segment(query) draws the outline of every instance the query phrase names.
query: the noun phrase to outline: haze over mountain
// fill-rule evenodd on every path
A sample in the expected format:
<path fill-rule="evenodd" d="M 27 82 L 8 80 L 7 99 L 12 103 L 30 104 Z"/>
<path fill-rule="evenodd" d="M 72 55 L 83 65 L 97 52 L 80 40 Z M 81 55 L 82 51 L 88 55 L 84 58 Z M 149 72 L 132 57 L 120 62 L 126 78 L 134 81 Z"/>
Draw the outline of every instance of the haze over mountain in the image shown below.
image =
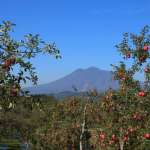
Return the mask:
<path fill-rule="evenodd" d="M 70 74 L 64 77 L 50 83 L 36 86 L 37 87 L 31 87 L 27 89 L 32 93 L 30 94 L 47 94 L 64 92 L 68 91 L 69 92 L 74 92 L 74 88 L 75 88 L 79 91 L 77 92 L 84 92 L 93 89 L 95 89 L 101 92 L 105 91 L 110 88 L 116 89 L 119 87 L 118 82 L 113 80 L 113 73 L 110 71 L 102 70 L 95 67 L 89 67 L 91 68 L 84 69 L 80 69 L 76 70 Z"/>

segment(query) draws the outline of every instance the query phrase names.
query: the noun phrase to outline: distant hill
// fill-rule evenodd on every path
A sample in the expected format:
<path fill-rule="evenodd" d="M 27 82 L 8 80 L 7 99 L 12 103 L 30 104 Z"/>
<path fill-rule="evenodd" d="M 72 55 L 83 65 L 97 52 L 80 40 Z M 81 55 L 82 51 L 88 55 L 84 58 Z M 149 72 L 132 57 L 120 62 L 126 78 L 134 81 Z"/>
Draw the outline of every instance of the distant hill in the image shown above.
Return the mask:
<path fill-rule="evenodd" d="M 60 100 L 67 97 L 78 96 L 84 95 L 88 93 L 80 92 L 66 91 L 62 92 L 56 93 L 49 94 L 49 95 L 54 97 L 58 100 Z"/>
<path fill-rule="evenodd" d="M 80 69 L 76 70 L 70 74 L 64 77 L 50 83 L 36 86 L 37 87 L 29 87 L 28 89 L 31 93 L 32 94 L 49 94 L 53 93 L 54 94 L 59 93 L 63 93 L 67 91 L 67 93 L 70 92 L 75 92 L 75 88 L 76 90 L 77 88 L 78 92 L 84 92 L 93 89 L 95 89 L 101 92 L 103 92 L 110 88 L 115 89 L 117 89 L 119 86 L 118 82 L 113 80 L 113 73 L 110 71 L 102 70 L 95 67 L 89 67 L 91 68 L 84 69 Z"/>

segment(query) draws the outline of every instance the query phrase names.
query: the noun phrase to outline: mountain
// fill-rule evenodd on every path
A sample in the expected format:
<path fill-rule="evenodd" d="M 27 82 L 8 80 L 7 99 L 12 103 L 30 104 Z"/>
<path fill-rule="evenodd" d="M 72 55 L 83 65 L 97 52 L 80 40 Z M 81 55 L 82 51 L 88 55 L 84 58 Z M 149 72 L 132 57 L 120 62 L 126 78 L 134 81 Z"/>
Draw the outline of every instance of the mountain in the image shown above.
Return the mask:
<path fill-rule="evenodd" d="M 113 80 L 113 73 L 110 71 L 102 70 L 95 67 L 89 67 L 91 68 L 84 69 L 80 69 L 76 70 L 70 74 L 62 78 L 47 84 L 39 85 L 35 87 L 31 87 L 27 89 L 32 93 L 30 94 L 44 94 L 59 93 L 68 91 L 70 92 L 74 92 L 76 88 L 78 91 L 79 92 L 83 92 L 87 91 L 91 89 L 95 89 L 102 92 L 105 91 L 110 88 L 116 89 L 119 87 L 118 82 Z"/>

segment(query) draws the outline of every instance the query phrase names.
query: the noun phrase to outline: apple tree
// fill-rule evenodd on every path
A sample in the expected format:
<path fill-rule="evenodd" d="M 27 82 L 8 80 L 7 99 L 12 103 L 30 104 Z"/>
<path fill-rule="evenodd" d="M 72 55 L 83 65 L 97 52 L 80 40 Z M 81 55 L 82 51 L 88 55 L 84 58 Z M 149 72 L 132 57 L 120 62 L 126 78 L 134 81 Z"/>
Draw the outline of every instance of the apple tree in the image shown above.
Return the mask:
<path fill-rule="evenodd" d="M 40 97 L 27 97 L 27 91 L 24 91 L 21 86 L 28 81 L 33 82 L 31 83 L 36 84 L 38 79 L 35 68 L 30 60 L 40 54 L 42 55 L 46 54 L 54 56 L 56 59 L 61 58 L 60 52 L 57 48 L 55 43 L 48 43 L 43 41 L 39 35 L 28 34 L 24 36 L 23 40 L 16 40 L 13 37 L 13 28 L 16 25 L 8 21 L 5 21 L 0 24 L 0 143 L 4 139 L 12 138 L 16 138 L 16 135 L 19 135 L 19 143 L 27 142 L 31 141 L 37 129 L 44 125 L 44 121 L 41 120 L 47 120 L 47 114 L 44 108 L 49 106 L 48 103 L 44 105 Z M 50 97 L 49 100 L 50 102 Z"/>
<path fill-rule="evenodd" d="M 121 43 L 116 46 L 119 52 L 124 60 L 120 62 L 117 66 L 113 65 L 114 73 L 114 77 L 119 83 L 120 86 L 118 91 L 109 90 L 104 98 L 101 103 L 102 118 L 99 131 L 98 132 L 98 141 L 100 149 L 104 149 L 117 150 L 115 149 L 124 150 L 142 150 L 150 148 L 150 122 L 149 118 L 150 114 L 150 90 L 149 92 L 150 86 L 150 66 L 149 62 L 150 54 L 150 38 L 149 27 L 145 26 L 142 30 L 139 35 L 126 33 L 123 35 L 123 39 Z M 144 74 L 144 82 L 135 79 L 135 75 L 138 73 Z"/>
<path fill-rule="evenodd" d="M 60 58 L 60 52 L 57 48 L 55 44 L 56 43 L 47 43 L 42 40 L 38 34 L 34 35 L 30 34 L 25 35 L 23 40 L 18 41 L 13 38 L 12 35 L 13 27 L 16 25 L 8 21 L 4 21 L 0 26 L 0 98 L 0 106 L 5 109 L 8 109 L 10 102 L 13 104 L 14 97 L 25 94 L 21 88 L 22 83 L 26 83 L 28 79 L 31 83 L 36 84 L 38 79 L 35 69 L 30 60 L 40 53 L 43 55 L 44 54 L 52 55 L 56 57 L 56 59 Z"/>

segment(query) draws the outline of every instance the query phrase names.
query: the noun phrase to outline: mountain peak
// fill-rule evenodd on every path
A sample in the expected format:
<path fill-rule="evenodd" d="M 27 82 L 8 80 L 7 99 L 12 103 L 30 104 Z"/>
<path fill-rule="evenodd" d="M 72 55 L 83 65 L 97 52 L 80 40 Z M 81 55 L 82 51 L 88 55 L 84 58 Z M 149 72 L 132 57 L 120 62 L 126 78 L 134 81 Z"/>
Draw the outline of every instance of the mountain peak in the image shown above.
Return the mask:
<path fill-rule="evenodd" d="M 85 70 L 81 68 L 80 68 L 78 69 L 77 69 L 73 72 L 80 72 Z"/>
<path fill-rule="evenodd" d="M 86 69 L 78 69 L 73 72 L 70 74 L 62 78 L 52 82 L 44 85 L 40 85 L 36 87 L 29 88 L 29 92 L 30 90 L 32 94 L 44 94 L 57 93 L 67 91 L 73 91 L 73 88 L 71 87 L 75 87 L 79 90 L 77 91 L 87 91 L 92 89 L 96 89 L 99 91 L 105 91 L 110 88 L 115 89 L 119 88 L 118 87 L 118 82 L 111 79 L 113 75 L 112 75 L 111 71 L 102 70 L 96 67 L 93 67 L 93 66 Z"/>
<path fill-rule="evenodd" d="M 99 68 L 92 66 L 86 69 L 87 70 L 101 70 Z"/>

